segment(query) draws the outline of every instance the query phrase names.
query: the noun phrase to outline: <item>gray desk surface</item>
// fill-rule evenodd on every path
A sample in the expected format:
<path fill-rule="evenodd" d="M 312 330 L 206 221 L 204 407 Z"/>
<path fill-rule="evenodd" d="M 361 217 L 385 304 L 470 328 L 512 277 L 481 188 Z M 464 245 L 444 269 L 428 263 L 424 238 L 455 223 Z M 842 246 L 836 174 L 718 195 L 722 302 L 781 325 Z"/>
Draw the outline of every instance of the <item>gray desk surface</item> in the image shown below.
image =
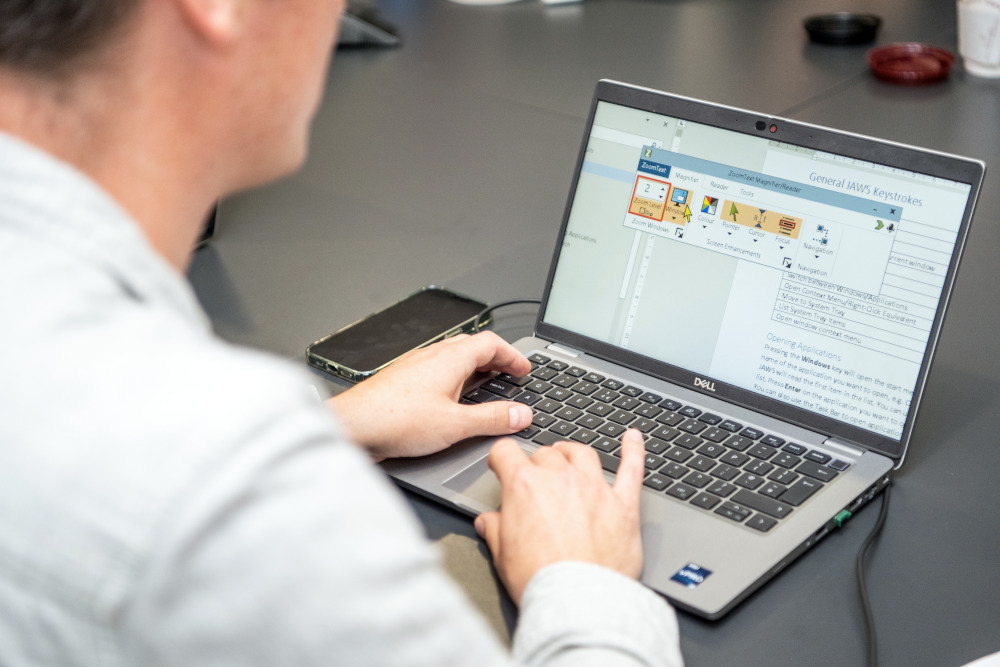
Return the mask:
<path fill-rule="evenodd" d="M 1000 500 L 993 472 L 1000 470 L 1000 299 L 996 274 L 1000 237 L 1000 83 L 974 79 L 958 66 L 947 83 L 905 89 L 877 82 L 866 71 L 863 47 L 832 48 L 808 43 L 800 19 L 821 10 L 850 9 L 879 13 L 885 21 L 877 42 L 924 41 L 956 51 L 954 5 L 946 0 L 845 2 L 774 0 L 589 0 L 581 5 L 548 8 L 532 1 L 505 7 L 464 7 L 437 0 L 395 0 L 379 3 L 385 17 L 400 26 L 405 44 L 397 50 L 341 52 L 334 61 L 306 167 L 290 180 L 225 201 L 215 241 L 195 257 L 191 280 L 222 337 L 301 361 L 306 344 L 428 283 L 444 284 L 490 301 L 540 295 L 594 83 L 605 77 L 984 159 L 991 165 L 907 463 L 896 480 L 889 521 L 869 560 L 869 576 L 883 665 L 957 665 L 1000 648 Z M 878 513 L 873 506 L 816 548 L 719 623 L 708 623 L 681 614 L 682 647 L 689 665 L 862 664 L 865 638 L 853 578 L 853 557 Z M 447 566 L 503 635 L 517 615 L 495 578 L 468 520 L 417 498 L 410 499 L 431 537 L 442 545 Z M 500 334 L 512 339 L 531 332 L 531 309 L 511 309 L 498 320 Z"/>

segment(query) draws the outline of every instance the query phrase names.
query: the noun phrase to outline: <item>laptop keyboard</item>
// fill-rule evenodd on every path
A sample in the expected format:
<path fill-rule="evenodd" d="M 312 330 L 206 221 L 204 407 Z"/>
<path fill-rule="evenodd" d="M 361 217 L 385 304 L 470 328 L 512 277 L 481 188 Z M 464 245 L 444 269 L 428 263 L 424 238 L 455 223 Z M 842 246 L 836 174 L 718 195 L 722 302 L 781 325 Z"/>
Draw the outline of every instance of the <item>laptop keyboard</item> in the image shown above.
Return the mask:
<path fill-rule="evenodd" d="M 466 393 L 463 399 L 472 403 L 511 399 L 531 406 L 534 411 L 533 425 L 515 435 L 544 446 L 563 440 L 577 441 L 595 449 L 605 470 L 616 473 L 620 460 L 620 436 L 628 428 L 636 428 L 645 435 L 646 491 L 669 497 L 762 532 L 768 532 L 851 464 L 719 414 L 714 414 L 589 370 L 536 353 L 529 357 L 534 370 L 522 379 L 502 373 Z"/>

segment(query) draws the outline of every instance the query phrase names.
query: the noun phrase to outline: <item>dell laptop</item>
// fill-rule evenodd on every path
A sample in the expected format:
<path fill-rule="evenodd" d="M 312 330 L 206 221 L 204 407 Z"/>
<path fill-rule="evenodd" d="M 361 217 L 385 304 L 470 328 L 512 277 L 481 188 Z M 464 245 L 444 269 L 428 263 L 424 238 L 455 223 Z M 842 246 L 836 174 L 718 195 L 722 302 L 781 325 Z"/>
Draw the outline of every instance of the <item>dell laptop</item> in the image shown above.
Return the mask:
<path fill-rule="evenodd" d="M 609 81 L 600 81 L 593 100 L 533 335 L 515 344 L 534 364 L 530 376 L 492 376 L 465 394 L 465 401 L 516 400 L 534 408 L 534 424 L 516 436 L 526 452 L 566 439 L 595 448 L 610 478 L 617 466 L 620 434 L 637 427 L 646 437 L 646 473 L 640 509 L 645 560 L 642 582 L 685 610 L 711 620 L 722 616 L 885 488 L 905 457 L 985 169 L 981 162 Z M 498 507 L 500 485 L 485 463 L 492 440 L 476 438 L 429 457 L 385 462 L 385 468 L 401 485 L 472 515 Z"/>

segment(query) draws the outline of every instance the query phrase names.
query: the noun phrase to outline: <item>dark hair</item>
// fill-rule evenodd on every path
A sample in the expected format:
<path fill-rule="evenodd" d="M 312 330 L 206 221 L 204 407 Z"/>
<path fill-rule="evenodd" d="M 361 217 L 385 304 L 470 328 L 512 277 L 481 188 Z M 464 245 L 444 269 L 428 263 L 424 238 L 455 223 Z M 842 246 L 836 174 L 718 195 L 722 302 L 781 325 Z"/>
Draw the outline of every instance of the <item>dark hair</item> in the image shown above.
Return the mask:
<path fill-rule="evenodd" d="M 97 50 L 142 0 L 0 0 L 0 65 L 41 74 L 57 74 L 71 68 L 83 58 Z"/>

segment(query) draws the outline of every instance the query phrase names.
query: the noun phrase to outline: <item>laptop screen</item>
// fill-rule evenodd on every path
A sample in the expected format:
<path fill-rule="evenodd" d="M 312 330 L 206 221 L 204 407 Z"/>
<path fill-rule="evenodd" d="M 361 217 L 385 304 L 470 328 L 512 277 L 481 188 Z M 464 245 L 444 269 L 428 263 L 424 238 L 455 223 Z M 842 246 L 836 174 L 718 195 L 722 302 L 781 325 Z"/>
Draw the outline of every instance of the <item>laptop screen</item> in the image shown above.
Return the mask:
<path fill-rule="evenodd" d="M 597 102 L 540 321 L 633 355 L 695 374 L 693 387 L 713 393 L 722 384 L 758 398 L 756 406 L 776 403 L 882 440 L 901 440 L 953 271 L 953 258 L 962 241 L 971 185 L 785 141 L 776 119 L 751 121 L 753 134 L 604 101 Z"/>

